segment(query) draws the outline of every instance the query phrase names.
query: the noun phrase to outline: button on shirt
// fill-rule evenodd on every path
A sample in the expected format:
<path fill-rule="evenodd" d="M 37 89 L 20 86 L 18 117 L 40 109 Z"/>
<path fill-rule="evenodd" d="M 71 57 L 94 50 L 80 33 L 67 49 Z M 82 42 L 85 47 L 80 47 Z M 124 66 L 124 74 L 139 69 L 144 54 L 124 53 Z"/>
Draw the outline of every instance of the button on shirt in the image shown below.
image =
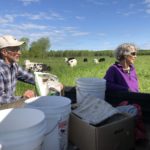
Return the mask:
<path fill-rule="evenodd" d="M 106 87 L 108 91 L 128 91 L 128 89 L 131 89 L 132 92 L 139 92 L 139 88 L 138 81 L 135 69 L 133 65 L 130 66 L 130 71 L 128 72 L 124 71 L 122 65 L 118 63 L 113 64 L 115 65 L 110 66 L 110 67 L 107 71 L 105 76 L 104 77 L 106 80 Z"/>
<path fill-rule="evenodd" d="M 9 103 L 17 100 L 17 96 L 14 96 L 14 92 L 15 94 L 17 80 L 18 80 L 29 83 L 34 84 L 35 84 L 34 77 L 35 76 L 30 73 L 29 73 L 21 68 L 18 64 L 14 63 L 10 65 L 6 64 L 3 60 L 0 59 L 0 104 Z"/>

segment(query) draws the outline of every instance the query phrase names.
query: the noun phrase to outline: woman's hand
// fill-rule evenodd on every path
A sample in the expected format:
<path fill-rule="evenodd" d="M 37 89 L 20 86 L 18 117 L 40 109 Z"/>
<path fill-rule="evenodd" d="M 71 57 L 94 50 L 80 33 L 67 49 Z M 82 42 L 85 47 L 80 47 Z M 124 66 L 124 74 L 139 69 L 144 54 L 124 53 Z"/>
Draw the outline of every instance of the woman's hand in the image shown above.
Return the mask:
<path fill-rule="evenodd" d="M 128 87 L 128 92 L 132 92 L 133 91 L 129 88 Z"/>

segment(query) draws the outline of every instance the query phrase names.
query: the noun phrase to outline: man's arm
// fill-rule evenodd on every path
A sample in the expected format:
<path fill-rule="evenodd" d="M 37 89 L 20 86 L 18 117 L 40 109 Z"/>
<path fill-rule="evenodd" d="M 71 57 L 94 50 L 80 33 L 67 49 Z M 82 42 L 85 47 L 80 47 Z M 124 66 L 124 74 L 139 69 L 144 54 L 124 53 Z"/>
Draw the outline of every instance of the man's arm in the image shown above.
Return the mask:
<path fill-rule="evenodd" d="M 2 93 L 0 90 L 0 105 L 3 104 L 15 102 L 15 101 L 20 99 L 22 97 L 17 96 L 13 96 L 6 94 L 8 93 Z"/>
<path fill-rule="evenodd" d="M 27 71 L 23 69 L 19 66 L 18 67 L 18 72 L 17 79 L 24 82 L 32 84 L 35 84 L 35 78 L 33 74 L 28 72 L 29 71 Z"/>

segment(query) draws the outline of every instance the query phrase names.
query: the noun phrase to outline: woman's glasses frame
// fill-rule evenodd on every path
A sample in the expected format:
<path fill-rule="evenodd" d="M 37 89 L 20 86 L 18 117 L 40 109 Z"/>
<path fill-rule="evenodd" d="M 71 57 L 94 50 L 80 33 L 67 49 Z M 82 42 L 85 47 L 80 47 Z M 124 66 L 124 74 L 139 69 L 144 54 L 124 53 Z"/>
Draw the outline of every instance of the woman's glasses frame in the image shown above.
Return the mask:
<path fill-rule="evenodd" d="M 137 54 L 137 52 L 130 52 L 131 57 L 132 56 L 136 56 Z"/>

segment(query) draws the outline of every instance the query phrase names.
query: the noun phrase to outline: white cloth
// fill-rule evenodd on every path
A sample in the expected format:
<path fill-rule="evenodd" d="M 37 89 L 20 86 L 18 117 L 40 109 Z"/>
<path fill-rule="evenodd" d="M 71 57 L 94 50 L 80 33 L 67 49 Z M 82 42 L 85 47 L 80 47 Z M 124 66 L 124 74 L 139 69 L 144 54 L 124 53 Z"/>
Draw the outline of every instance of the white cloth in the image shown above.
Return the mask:
<path fill-rule="evenodd" d="M 133 105 L 127 105 L 123 106 L 117 106 L 116 109 L 117 109 L 122 113 L 127 113 L 131 116 L 136 117 L 138 113 L 138 112 L 137 108 Z"/>
<path fill-rule="evenodd" d="M 38 95 L 43 96 L 51 95 L 52 93 L 59 92 L 60 94 L 61 90 L 61 85 L 57 77 L 57 76 L 54 75 L 49 73 L 38 72 L 34 72 L 35 76 L 35 81 L 36 87 L 38 94 Z"/>
<path fill-rule="evenodd" d="M 95 125 L 114 115 L 115 114 L 119 113 L 119 111 L 111 105 L 105 101 L 99 98 L 93 97 L 91 96 L 89 96 L 87 97 L 79 103 L 79 106 L 74 110 L 73 111 L 74 115 L 75 114 L 87 122 L 92 124 Z"/>

